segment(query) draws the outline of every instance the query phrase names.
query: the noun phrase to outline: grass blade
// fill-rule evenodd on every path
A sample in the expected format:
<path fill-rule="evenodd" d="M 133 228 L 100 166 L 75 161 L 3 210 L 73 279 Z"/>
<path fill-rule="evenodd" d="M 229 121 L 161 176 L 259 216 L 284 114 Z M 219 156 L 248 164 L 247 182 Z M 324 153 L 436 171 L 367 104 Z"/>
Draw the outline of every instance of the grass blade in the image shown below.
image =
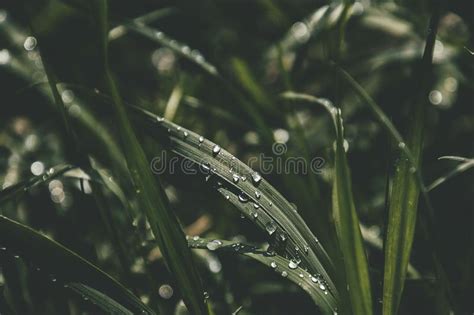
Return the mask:
<path fill-rule="evenodd" d="M 166 264 L 176 281 L 186 304 L 192 314 L 209 314 L 204 302 L 202 285 L 197 271 L 193 263 L 191 253 L 187 246 L 182 229 L 176 217 L 170 208 L 169 203 L 162 187 L 152 175 L 144 152 L 137 138 L 130 122 L 108 65 L 108 42 L 107 1 L 97 1 L 98 21 L 100 25 L 105 83 L 113 99 L 113 105 L 120 131 L 120 135 L 128 167 L 134 184 L 136 188 L 136 197 L 140 205 L 144 210 L 149 221 L 154 235 L 163 254 Z"/>
<path fill-rule="evenodd" d="M 456 176 L 465 171 L 466 171 L 471 168 L 474 167 L 474 159 L 472 159 L 460 158 L 456 157 L 455 161 L 459 161 L 463 162 L 461 163 L 451 171 L 445 175 L 439 178 L 432 182 L 427 188 L 428 191 L 431 191 L 451 178 Z M 446 159 L 446 157 L 443 158 Z"/>
<path fill-rule="evenodd" d="M 64 247 L 60 244 L 42 235 L 28 227 L 3 216 L 0 216 L 0 245 L 5 253 L 10 253 L 33 263 L 38 267 L 53 275 L 58 277 L 57 281 L 61 283 L 67 284 L 71 282 L 79 282 L 104 292 L 116 301 L 135 312 L 147 314 L 154 314 L 154 312 L 142 303 L 130 292 L 114 279 L 80 256 Z"/>
<path fill-rule="evenodd" d="M 300 267 L 293 261 L 285 258 L 279 255 L 272 254 L 266 251 L 258 249 L 254 246 L 222 240 L 211 240 L 194 237 L 188 237 L 188 244 L 191 248 L 206 249 L 214 251 L 223 251 L 235 253 L 247 256 L 273 269 L 299 286 L 309 294 L 315 303 L 320 307 L 324 314 L 334 314 L 337 310 L 336 302 L 332 296 L 328 293 L 328 285 L 320 276 L 312 274 Z"/>
<path fill-rule="evenodd" d="M 351 183 L 351 179 L 344 148 L 343 128 L 341 115 L 340 111 L 335 115 L 337 136 L 336 142 L 335 159 L 332 200 L 333 200 L 333 213 L 340 249 L 343 257 L 350 299 L 352 307 L 352 314 L 369 315 L 373 313 L 370 280 L 368 270 L 368 265 L 363 241 L 359 225 L 359 221 L 354 204 Z"/>
<path fill-rule="evenodd" d="M 86 297 L 101 309 L 105 312 L 109 314 L 124 315 L 133 315 L 133 313 L 129 310 L 105 294 L 93 288 L 83 284 L 79 283 L 68 283 L 67 287 L 84 297 Z"/>
<path fill-rule="evenodd" d="M 415 229 L 420 188 L 411 163 L 402 156 L 398 161 L 389 198 L 389 209 L 385 247 L 385 258 L 383 300 L 383 315 L 397 314 L 403 290 Z M 407 138 L 409 147 L 415 160 L 416 166 L 415 170 L 419 168 L 422 152 L 424 128 L 424 108 L 427 89 L 426 85 L 427 77 L 431 70 L 436 33 L 440 17 L 439 8 L 436 7 L 430 22 L 429 31 L 421 66 L 421 98 L 412 109 L 410 127 Z"/>

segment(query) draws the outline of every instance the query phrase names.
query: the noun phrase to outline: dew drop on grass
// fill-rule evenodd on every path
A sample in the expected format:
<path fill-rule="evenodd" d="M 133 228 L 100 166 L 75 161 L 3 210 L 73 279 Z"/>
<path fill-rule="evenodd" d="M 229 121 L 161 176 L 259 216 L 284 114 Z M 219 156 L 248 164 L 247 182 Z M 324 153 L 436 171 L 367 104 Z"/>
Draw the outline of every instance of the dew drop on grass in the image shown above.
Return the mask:
<path fill-rule="evenodd" d="M 258 212 L 255 212 L 252 214 L 254 218 L 257 218 L 258 216 Z"/>
<path fill-rule="evenodd" d="M 227 195 L 225 196 L 226 200 L 229 200 L 231 198 L 229 197 L 231 196 Z"/>
<path fill-rule="evenodd" d="M 203 135 L 202 137 L 201 135 L 198 140 L 200 142 L 198 143 L 203 143 L 204 139 Z"/>
<path fill-rule="evenodd" d="M 183 135 L 185 139 L 186 137 L 187 139 L 188 135 L 189 135 L 187 131 L 184 131 Z"/>
<path fill-rule="evenodd" d="M 406 145 L 405 144 L 404 142 L 400 142 L 398 145 L 398 146 L 400 149 L 404 149 Z"/>
<path fill-rule="evenodd" d="M 270 221 L 266 223 L 265 228 L 269 235 L 271 235 L 275 232 L 277 228 L 276 224 L 272 221 Z"/>
<path fill-rule="evenodd" d="M 282 277 L 286 278 L 288 275 L 289 274 L 285 271 L 284 270 L 281 274 Z"/>
<path fill-rule="evenodd" d="M 214 145 L 213 149 L 212 150 L 213 154 L 217 155 L 221 150 L 221 147 L 218 145 Z"/>
<path fill-rule="evenodd" d="M 255 203 L 253 205 L 255 209 L 256 209 L 260 208 L 259 204 Z"/>
<path fill-rule="evenodd" d="M 298 267 L 298 263 L 294 260 L 290 260 L 289 264 L 288 265 L 289 268 L 292 269 L 296 269 Z"/>
<path fill-rule="evenodd" d="M 201 165 L 203 171 L 207 173 L 210 171 L 210 164 L 207 162 L 203 163 Z"/>
<path fill-rule="evenodd" d="M 304 277 L 303 273 L 300 273 L 299 276 L 300 278 L 304 278 Z"/>
<path fill-rule="evenodd" d="M 232 177 L 232 179 L 234 183 L 238 183 L 240 178 L 239 175 L 235 174 L 233 174 Z"/>
<path fill-rule="evenodd" d="M 250 176 L 252 176 L 252 180 L 255 185 L 259 184 L 261 182 L 262 178 L 260 174 L 256 172 L 255 172 Z"/>
<path fill-rule="evenodd" d="M 260 199 L 261 195 L 260 192 L 256 191 L 255 192 L 255 197 L 258 199 Z"/>
<path fill-rule="evenodd" d="M 277 266 L 276 262 L 272 261 L 271 264 L 270 264 L 273 269 L 276 269 L 277 267 Z"/>
<path fill-rule="evenodd" d="M 162 117 L 157 117 L 156 119 L 158 123 L 162 123 L 164 120 L 164 118 Z"/>
<path fill-rule="evenodd" d="M 209 250 L 213 251 L 219 248 L 220 245 L 222 245 L 222 242 L 218 240 L 214 240 L 212 241 L 207 243 L 206 246 Z"/>
<path fill-rule="evenodd" d="M 246 194 L 242 192 L 238 197 L 239 201 L 244 203 L 248 202 L 249 199 L 248 198 Z"/>
<path fill-rule="evenodd" d="M 320 284 L 319 287 L 321 290 L 326 290 L 326 288 L 324 284 Z"/>

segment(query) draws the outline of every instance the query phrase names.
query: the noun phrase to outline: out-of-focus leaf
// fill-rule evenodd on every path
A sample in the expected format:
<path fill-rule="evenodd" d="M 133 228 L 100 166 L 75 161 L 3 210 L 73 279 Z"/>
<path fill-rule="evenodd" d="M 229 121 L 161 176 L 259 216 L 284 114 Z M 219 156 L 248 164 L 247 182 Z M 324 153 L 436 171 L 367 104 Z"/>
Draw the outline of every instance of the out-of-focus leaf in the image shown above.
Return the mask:
<path fill-rule="evenodd" d="M 106 293 L 110 297 L 134 312 L 145 314 L 154 314 L 154 312 L 146 306 L 130 292 L 115 280 L 111 277 L 83 258 L 55 241 L 44 236 L 24 225 L 0 215 L 0 244 L 1 248 L 5 253 L 9 253 L 13 256 L 17 255 L 27 261 L 31 262 L 41 269 L 56 277 L 56 282 L 66 284 L 73 282 L 78 282 Z"/>

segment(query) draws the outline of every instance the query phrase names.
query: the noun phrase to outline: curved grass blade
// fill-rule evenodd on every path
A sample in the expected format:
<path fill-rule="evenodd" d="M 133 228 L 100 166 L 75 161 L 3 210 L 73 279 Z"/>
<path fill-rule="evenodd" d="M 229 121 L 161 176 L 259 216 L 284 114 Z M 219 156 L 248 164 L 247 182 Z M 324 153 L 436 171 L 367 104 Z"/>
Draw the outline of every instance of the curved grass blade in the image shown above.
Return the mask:
<path fill-rule="evenodd" d="M 204 301 L 202 285 L 197 271 L 193 263 L 191 252 L 187 246 L 181 226 L 171 209 L 165 193 L 158 181 L 153 177 L 143 149 L 139 143 L 128 117 L 108 64 L 108 42 L 107 38 L 108 30 L 108 4 L 107 0 L 102 0 L 94 3 L 100 28 L 101 37 L 104 78 L 105 83 L 113 99 L 113 105 L 119 127 L 121 140 L 129 170 L 136 189 L 136 198 L 146 215 L 154 235 L 163 254 L 166 264 L 176 281 L 186 304 L 193 314 L 209 314 Z"/>
<path fill-rule="evenodd" d="M 197 65 L 210 75 L 214 77 L 221 77 L 216 67 L 207 61 L 204 57 L 199 51 L 192 49 L 188 46 L 170 38 L 162 32 L 158 31 L 139 22 L 132 21 L 131 23 L 128 23 L 122 26 L 128 29 L 149 39 L 169 48 L 181 56 Z"/>
<path fill-rule="evenodd" d="M 211 240 L 195 237 L 188 237 L 188 244 L 191 248 L 206 249 L 214 251 L 224 251 L 244 255 L 253 259 L 273 269 L 283 277 L 287 278 L 299 286 L 309 294 L 315 303 L 320 307 L 324 314 L 335 314 L 337 307 L 336 301 L 330 293 L 329 288 L 327 284 L 320 275 L 312 274 L 299 266 L 297 261 L 293 260 L 289 260 L 279 255 L 258 249 L 254 246 L 222 240 Z"/>
<path fill-rule="evenodd" d="M 427 191 L 431 191 L 448 180 L 458 175 L 463 172 L 468 170 L 473 167 L 474 167 L 474 159 L 470 159 L 455 157 L 456 158 L 451 160 L 462 161 L 458 166 L 451 171 L 445 175 L 437 179 L 431 184 L 427 187 Z M 443 158 L 438 158 L 441 159 L 447 159 L 447 157 L 441 157 Z"/>
<path fill-rule="evenodd" d="M 359 225 L 359 221 L 354 204 L 352 190 L 350 173 L 344 149 L 343 127 L 340 109 L 336 115 L 336 129 L 337 137 L 336 142 L 333 190 L 332 196 L 333 204 L 333 213 L 340 250 L 342 254 L 346 273 L 349 295 L 352 307 L 352 313 L 358 315 L 368 315 L 373 314 L 371 290 L 367 259 L 363 241 Z"/>
<path fill-rule="evenodd" d="M 83 284 L 74 282 L 74 283 L 68 283 L 66 287 L 86 298 L 96 305 L 105 312 L 109 314 L 124 315 L 133 315 L 133 313 L 129 310 L 105 294 L 93 288 Z"/>
<path fill-rule="evenodd" d="M 323 247 L 309 229 L 294 207 L 274 188 L 257 173 L 218 145 L 204 138 L 193 132 L 166 120 L 138 107 L 132 107 L 139 116 L 142 124 L 143 118 L 147 118 L 151 128 L 157 131 L 166 138 L 170 149 L 179 155 L 194 162 L 204 171 L 215 177 L 218 190 L 245 215 L 250 216 L 250 209 L 256 209 L 261 213 L 257 217 L 252 213 L 251 217 L 261 228 L 266 230 L 274 239 L 279 239 L 286 244 L 285 249 L 290 256 L 301 259 L 310 270 L 315 273 L 321 273 L 333 289 L 332 276 L 335 272 L 331 261 Z M 334 288 L 332 292 L 337 296 L 337 292 Z M 269 224 L 274 227 L 269 230 Z"/>
<path fill-rule="evenodd" d="M 128 290 L 111 277 L 83 258 L 55 241 L 42 235 L 28 227 L 1 215 L 0 217 L 0 244 L 2 250 L 13 255 L 17 255 L 22 258 L 33 263 L 38 267 L 57 277 L 57 281 L 61 283 L 67 284 L 71 282 L 79 282 L 104 292 L 112 298 L 127 308 L 140 314 L 156 314 L 146 306 Z"/>
<path fill-rule="evenodd" d="M 77 167 L 70 165 L 60 165 L 48 169 L 44 174 L 32 177 L 27 180 L 21 182 L 10 186 L 0 191 L 0 204 L 3 202 L 29 190 L 29 189 L 43 183 L 48 182 L 56 177 L 60 176 L 69 171 Z"/>
<path fill-rule="evenodd" d="M 385 248 L 384 286 L 383 291 L 383 315 L 397 315 L 403 289 L 414 236 L 420 188 L 416 177 L 413 173 L 412 162 L 401 156 L 397 163 L 389 200 L 389 208 Z M 429 31 L 421 64 L 420 91 L 420 98 L 414 105 L 411 113 L 410 128 L 408 134 L 408 145 L 413 154 L 416 169 L 419 169 L 422 153 L 424 129 L 425 101 L 432 64 L 434 47 L 440 16 L 440 9 L 436 3 L 430 22 Z"/>

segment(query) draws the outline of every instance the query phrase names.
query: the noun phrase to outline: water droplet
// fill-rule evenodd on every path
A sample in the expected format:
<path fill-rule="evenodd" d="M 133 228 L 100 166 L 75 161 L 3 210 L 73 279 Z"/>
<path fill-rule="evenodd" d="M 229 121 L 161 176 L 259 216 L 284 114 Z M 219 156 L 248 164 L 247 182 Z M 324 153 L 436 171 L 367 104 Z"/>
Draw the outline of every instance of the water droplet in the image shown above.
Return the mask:
<path fill-rule="evenodd" d="M 229 200 L 231 198 L 229 197 L 231 196 L 227 195 L 225 196 L 226 200 Z"/>
<path fill-rule="evenodd" d="M 304 277 L 303 273 L 300 273 L 299 276 L 300 278 L 304 278 Z"/>
<path fill-rule="evenodd" d="M 198 236 L 194 236 L 193 239 L 195 241 L 197 241 L 201 238 Z"/>
<path fill-rule="evenodd" d="M 220 152 L 221 148 L 220 146 L 216 144 L 216 146 L 215 144 L 212 150 L 213 154 L 218 154 Z"/>
<path fill-rule="evenodd" d="M 177 131 L 180 131 L 182 129 L 179 125 L 177 128 Z"/>
<path fill-rule="evenodd" d="M 312 282 L 317 283 L 318 283 L 318 279 L 316 277 L 312 276 L 310 278 Z"/>
<path fill-rule="evenodd" d="M 298 263 L 294 260 L 290 260 L 289 264 L 288 265 L 289 268 L 292 269 L 296 269 L 298 267 Z"/>
<path fill-rule="evenodd" d="M 253 205 L 255 209 L 256 209 L 260 208 L 259 204 L 255 203 Z"/>
<path fill-rule="evenodd" d="M 162 123 L 164 120 L 164 118 L 162 117 L 157 117 L 156 119 L 158 123 Z"/>
<path fill-rule="evenodd" d="M 261 195 L 260 192 L 256 191 L 255 192 L 255 197 L 258 199 L 260 199 Z"/>
<path fill-rule="evenodd" d="M 203 135 L 202 137 L 201 135 L 198 140 L 200 142 L 198 143 L 203 143 L 204 139 Z"/>
<path fill-rule="evenodd" d="M 418 170 L 416 168 L 412 166 L 413 167 L 410 167 L 409 171 L 411 172 L 409 173 L 413 173 L 412 174 L 416 172 Z"/>
<path fill-rule="evenodd" d="M 246 194 L 242 192 L 243 193 L 239 194 L 238 198 L 240 202 L 244 202 L 242 203 L 248 202 L 248 200 L 249 200 L 247 195 Z"/>
<path fill-rule="evenodd" d="M 273 269 L 276 269 L 277 267 L 277 266 L 276 262 L 272 261 L 271 264 L 270 264 Z"/>
<path fill-rule="evenodd" d="M 202 164 L 201 165 L 202 170 L 206 173 L 209 173 L 210 171 L 210 164 L 207 162 L 206 162 Z"/>
<path fill-rule="evenodd" d="M 49 168 L 47 172 L 47 175 L 52 175 L 54 172 L 55 171 L 54 168 Z"/>
<path fill-rule="evenodd" d="M 404 149 L 406 145 L 405 144 L 404 142 L 400 142 L 398 145 L 398 146 L 400 149 Z"/>
<path fill-rule="evenodd" d="M 269 235 L 272 235 L 277 230 L 277 226 L 276 225 L 273 221 L 270 221 L 266 223 L 265 228 Z"/>
<path fill-rule="evenodd" d="M 232 179 L 234 183 L 238 183 L 240 178 L 241 177 L 237 174 L 233 174 L 232 177 Z"/>
<path fill-rule="evenodd" d="M 222 242 L 218 240 L 214 240 L 212 241 L 207 243 L 206 246 L 209 250 L 213 251 L 219 248 L 220 245 L 222 245 Z"/>
<path fill-rule="evenodd" d="M 241 179 L 244 183 L 247 179 L 246 176 L 241 176 Z"/>
<path fill-rule="evenodd" d="M 258 217 L 258 213 L 256 212 L 255 212 L 252 214 L 254 218 L 257 218 Z"/>
<path fill-rule="evenodd" d="M 286 278 L 288 275 L 289 274 L 285 271 L 284 270 L 281 274 L 282 277 Z"/>
<path fill-rule="evenodd" d="M 186 132 L 185 130 L 183 134 L 184 138 L 188 137 L 188 135 L 189 135 L 187 131 Z"/>
<path fill-rule="evenodd" d="M 259 184 L 261 182 L 262 178 L 259 173 L 256 172 L 252 174 L 252 180 L 255 185 Z"/>
<path fill-rule="evenodd" d="M 37 44 L 37 41 L 35 37 L 29 36 L 25 39 L 25 40 L 23 45 L 25 50 L 30 51 L 34 50 Z"/>
<path fill-rule="evenodd" d="M 309 250 L 309 247 L 306 245 L 304 245 L 303 249 L 306 254 L 308 254 Z"/>
<path fill-rule="evenodd" d="M 321 290 L 326 290 L 326 288 L 324 284 L 320 284 L 319 287 Z"/>

